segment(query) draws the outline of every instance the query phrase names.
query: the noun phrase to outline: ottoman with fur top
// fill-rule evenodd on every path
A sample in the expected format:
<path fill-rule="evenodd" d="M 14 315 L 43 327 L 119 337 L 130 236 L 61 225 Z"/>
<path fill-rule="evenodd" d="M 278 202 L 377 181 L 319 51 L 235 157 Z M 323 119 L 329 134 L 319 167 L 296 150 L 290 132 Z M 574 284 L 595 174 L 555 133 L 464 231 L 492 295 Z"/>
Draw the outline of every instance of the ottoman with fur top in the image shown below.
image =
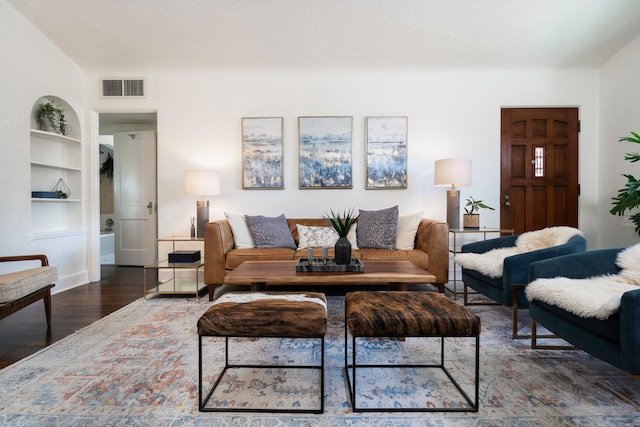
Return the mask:
<path fill-rule="evenodd" d="M 325 294 L 314 292 L 232 292 L 220 296 L 198 321 L 199 347 L 199 411 L 219 411 L 300 412 L 324 413 L 324 339 L 327 327 L 327 305 Z M 313 408 L 269 408 L 216 406 L 215 402 L 222 399 L 211 398 L 228 370 L 236 370 L 246 368 L 259 369 L 280 367 L 296 370 L 318 370 L 320 388 L 318 405 Z M 321 344 L 320 365 L 264 365 L 229 363 L 229 337 L 264 338 L 284 338 L 319 339 Z M 213 386 L 203 399 L 203 337 L 225 337 L 225 365 Z M 208 405 L 211 399 L 214 405 Z"/>
<path fill-rule="evenodd" d="M 479 338 L 481 327 L 479 318 L 467 309 L 452 301 L 443 294 L 428 292 L 384 291 L 374 292 L 361 291 L 347 293 L 345 297 L 345 369 L 353 410 L 357 412 L 370 411 L 413 411 L 432 412 L 437 411 L 460 412 L 478 412 L 479 373 Z M 442 370 L 466 402 L 468 406 L 454 407 L 399 407 L 395 404 L 390 407 L 370 406 L 364 407 L 358 406 L 357 371 L 361 368 L 387 369 L 408 368 L 438 368 Z M 440 364 L 358 364 L 357 355 L 357 338 L 369 337 L 440 337 Z M 473 402 L 444 365 L 444 342 L 446 337 L 468 337 L 475 338 L 475 398 Z M 348 332 L 352 334 L 352 363 L 348 362 L 349 347 Z"/>

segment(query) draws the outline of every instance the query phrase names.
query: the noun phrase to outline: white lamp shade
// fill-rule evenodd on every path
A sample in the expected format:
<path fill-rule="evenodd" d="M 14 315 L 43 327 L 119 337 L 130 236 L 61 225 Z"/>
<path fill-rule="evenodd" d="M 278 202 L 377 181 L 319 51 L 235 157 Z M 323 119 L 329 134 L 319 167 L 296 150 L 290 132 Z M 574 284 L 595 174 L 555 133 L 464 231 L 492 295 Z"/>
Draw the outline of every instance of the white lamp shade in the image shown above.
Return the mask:
<path fill-rule="evenodd" d="M 450 186 L 454 187 L 467 186 L 471 185 L 471 160 L 467 159 L 442 159 L 435 162 L 434 183 L 435 186 Z"/>
<path fill-rule="evenodd" d="M 186 195 L 203 196 L 215 196 L 220 195 L 220 177 L 218 173 L 214 171 L 203 171 L 192 170 L 188 171 L 185 171 L 184 180 L 184 187 Z"/>

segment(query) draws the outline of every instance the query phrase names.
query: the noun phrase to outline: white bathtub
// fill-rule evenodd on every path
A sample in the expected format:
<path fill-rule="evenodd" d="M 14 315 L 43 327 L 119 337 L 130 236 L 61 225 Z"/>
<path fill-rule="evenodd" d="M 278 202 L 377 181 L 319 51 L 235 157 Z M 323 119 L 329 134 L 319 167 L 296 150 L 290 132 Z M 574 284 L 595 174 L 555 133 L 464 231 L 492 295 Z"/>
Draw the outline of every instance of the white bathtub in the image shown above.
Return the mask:
<path fill-rule="evenodd" d="M 100 238 L 100 260 L 101 264 L 115 264 L 115 242 L 114 237 L 115 235 L 113 231 L 101 231 Z"/>

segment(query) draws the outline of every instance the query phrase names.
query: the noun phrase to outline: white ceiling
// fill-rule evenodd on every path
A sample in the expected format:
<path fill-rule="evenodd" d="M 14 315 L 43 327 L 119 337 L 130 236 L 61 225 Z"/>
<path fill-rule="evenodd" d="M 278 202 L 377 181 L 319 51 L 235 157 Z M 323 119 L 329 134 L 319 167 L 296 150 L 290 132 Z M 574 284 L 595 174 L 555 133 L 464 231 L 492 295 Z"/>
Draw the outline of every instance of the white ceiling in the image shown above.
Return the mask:
<path fill-rule="evenodd" d="M 264 67 L 341 68 L 512 67 L 598 67 L 622 47 L 640 34 L 640 0 L 7 0 L 82 68 L 98 72 L 123 70 L 127 72 L 159 68 Z"/>

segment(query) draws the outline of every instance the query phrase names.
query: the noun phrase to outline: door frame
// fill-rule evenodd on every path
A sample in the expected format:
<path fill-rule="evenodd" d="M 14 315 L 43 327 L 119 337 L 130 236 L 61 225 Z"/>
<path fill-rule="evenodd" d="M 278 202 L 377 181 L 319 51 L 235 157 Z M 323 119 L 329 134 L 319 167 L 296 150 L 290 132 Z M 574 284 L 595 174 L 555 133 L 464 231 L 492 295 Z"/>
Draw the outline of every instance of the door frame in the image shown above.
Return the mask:
<path fill-rule="evenodd" d="M 100 168 L 99 153 L 100 114 L 119 113 L 134 114 L 153 113 L 157 113 L 157 109 L 94 109 L 89 112 L 89 123 L 90 135 L 86 149 L 85 158 L 87 162 L 86 170 L 88 175 L 85 181 L 87 184 L 84 191 L 84 200 L 87 200 L 87 205 L 85 217 L 87 226 L 87 255 L 88 276 L 90 282 L 96 282 L 101 280 L 100 247 L 100 185 L 99 168 Z M 157 131 L 157 115 L 156 118 L 156 147 L 158 142 Z M 157 149 L 156 151 L 156 165 L 157 163 Z M 156 189 L 158 184 L 156 177 Z"/>

